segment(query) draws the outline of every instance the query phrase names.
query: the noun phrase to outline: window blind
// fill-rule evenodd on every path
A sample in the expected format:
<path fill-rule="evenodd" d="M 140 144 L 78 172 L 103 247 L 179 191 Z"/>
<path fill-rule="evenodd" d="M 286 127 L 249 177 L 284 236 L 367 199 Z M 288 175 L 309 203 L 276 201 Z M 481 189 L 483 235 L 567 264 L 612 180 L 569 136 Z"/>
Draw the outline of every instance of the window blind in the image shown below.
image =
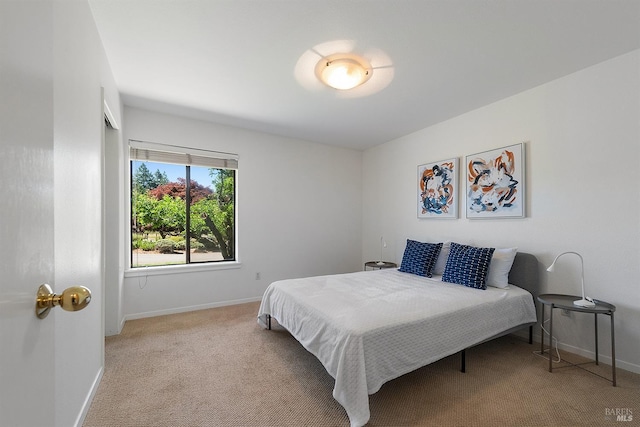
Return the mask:
<path fill-rule="evenodd" d="M 130 160 L 134 160 L 197 166 L 222 169 L 238 169 L 238 155 L 236 154 L 205 150 L 140 141 L 129 140 L 130 151 Z"/>

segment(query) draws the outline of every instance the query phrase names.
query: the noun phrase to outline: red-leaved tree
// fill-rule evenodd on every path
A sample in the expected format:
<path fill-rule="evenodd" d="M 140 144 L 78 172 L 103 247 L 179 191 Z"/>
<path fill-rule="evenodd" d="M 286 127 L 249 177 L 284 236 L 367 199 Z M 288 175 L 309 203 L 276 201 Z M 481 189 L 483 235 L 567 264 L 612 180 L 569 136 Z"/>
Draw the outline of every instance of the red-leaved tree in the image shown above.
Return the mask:
<path fill-rule="evenodd" d="M 186 179 L 182 178 L 177 178 L 177 182 L 172 182 L 160 185 L 157 187 L 148 191 L 148 194 L 158 200 L 162 200 L 165 195 L 175 198 L 177 197 L 182 200 L 186 200 Z M 209 188 L 199 184 L 195 180 L 190 180 L 190 186 L 191 206 L 200 200 L 212 194 L 212 190 Z"/>

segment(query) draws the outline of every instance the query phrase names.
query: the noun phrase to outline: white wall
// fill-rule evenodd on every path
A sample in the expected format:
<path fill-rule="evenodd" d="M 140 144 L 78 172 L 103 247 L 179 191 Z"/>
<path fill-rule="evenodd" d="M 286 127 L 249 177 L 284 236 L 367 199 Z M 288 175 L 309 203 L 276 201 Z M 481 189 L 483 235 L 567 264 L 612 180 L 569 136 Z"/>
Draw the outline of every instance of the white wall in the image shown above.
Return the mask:
<path fill-rule="evenodd" d="M 238 190 L 237 255 L 241 268 L 125 278 L 123 300 L 125 318 L 133 318 L 203 308 L 260 299 L 268 284 L 278 279 L 355 271 L 361 269 L 362 152 L 275 136 L 191 119 L 125 107 L 123 128 L 125 145 L 131 139 L 235 153 L 239 155 Z M 256 280 L 256 273 L 260 273 L 260 280 Z"/>
<path fill-rule="evenodd" d="M 585 261 L 585 285 L 587 295 L 615 304 L 616 356 L 620 367 L 640 372 L 640 196 L 637 173 L 640 156 L 640 50 L 616 58 L 366 151 L 363 158 L 363 260 L 379 258 L 380 236 L 384 235 L 389 245 L 385 253 L 387 258 L 400 262 L 406 237 L 433 242 L 448 240 L 493 247 L 516 247 L 539 257 L 543 292 L 580 294 L 580 265 L 577 257 L 563 257 L 556 273 L 550 275 L 544 270 L 558 253 L 570 250 L 581 252 Z M 463 164 L 465 155 L 526 141 L 527 216 L 523 219 L 487 220 L 466 220 L 464 212 L 464 198 L 460 197 L 460 218 L 456 220 L 417 220 L 417 165 L 458 156 Z M 587 355 L 593 355 L 593 317 L 575 313 L 570 319 L 560 317 L 553 329 L 564 348 Z M 599 321 L 600 351 L 610 356 L 609 321 L 605 317 Z M 464 191 L 464 182 L 461 174 L 459 194 Z"/>

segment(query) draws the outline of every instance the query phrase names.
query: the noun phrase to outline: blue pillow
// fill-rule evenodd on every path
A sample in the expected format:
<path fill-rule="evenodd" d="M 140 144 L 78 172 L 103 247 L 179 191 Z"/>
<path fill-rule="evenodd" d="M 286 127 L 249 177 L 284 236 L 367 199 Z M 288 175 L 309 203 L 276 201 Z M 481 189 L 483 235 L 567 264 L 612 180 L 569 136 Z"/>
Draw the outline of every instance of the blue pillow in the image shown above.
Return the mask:
<path fill-rule="evenodd" d="M 442 243 L 424 243 L 408 239 L 399 271 L 427 277 L 432 277 L 432 271 L 437 260 L 439 254 L 442 247 Z"/>
<path fill-rule="evenodd" d="M 495 248 L 481 248 L 453 243 L 452 241 L 449 254 L 442 277 L 443 281 L 462 285 L 478 289 L 487 289 L 486 280 L 489 267 Z"/>

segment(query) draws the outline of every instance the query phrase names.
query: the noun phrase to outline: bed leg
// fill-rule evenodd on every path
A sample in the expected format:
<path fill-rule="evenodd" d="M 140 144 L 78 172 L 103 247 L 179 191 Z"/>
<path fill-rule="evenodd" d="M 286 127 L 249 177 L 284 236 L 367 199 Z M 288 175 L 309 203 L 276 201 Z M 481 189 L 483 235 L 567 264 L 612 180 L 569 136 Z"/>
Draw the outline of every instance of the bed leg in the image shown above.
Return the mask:
<path fill-rule="evenodd" d="M 267 314 L 266 317 L 267 318 L 268 330 L 271 330 L 271 316 Z"/>
<path fill-rule="evenodd" d="M 464 349 L 460 351 L 461 357 L 461 371 L 462 373 L 466 373 L 466 350 Z"/>
<path fill-rule="evenodd" d="M 531 324 L 529 327 L 529 344 L 533 344 L 533 327 Z"/>

